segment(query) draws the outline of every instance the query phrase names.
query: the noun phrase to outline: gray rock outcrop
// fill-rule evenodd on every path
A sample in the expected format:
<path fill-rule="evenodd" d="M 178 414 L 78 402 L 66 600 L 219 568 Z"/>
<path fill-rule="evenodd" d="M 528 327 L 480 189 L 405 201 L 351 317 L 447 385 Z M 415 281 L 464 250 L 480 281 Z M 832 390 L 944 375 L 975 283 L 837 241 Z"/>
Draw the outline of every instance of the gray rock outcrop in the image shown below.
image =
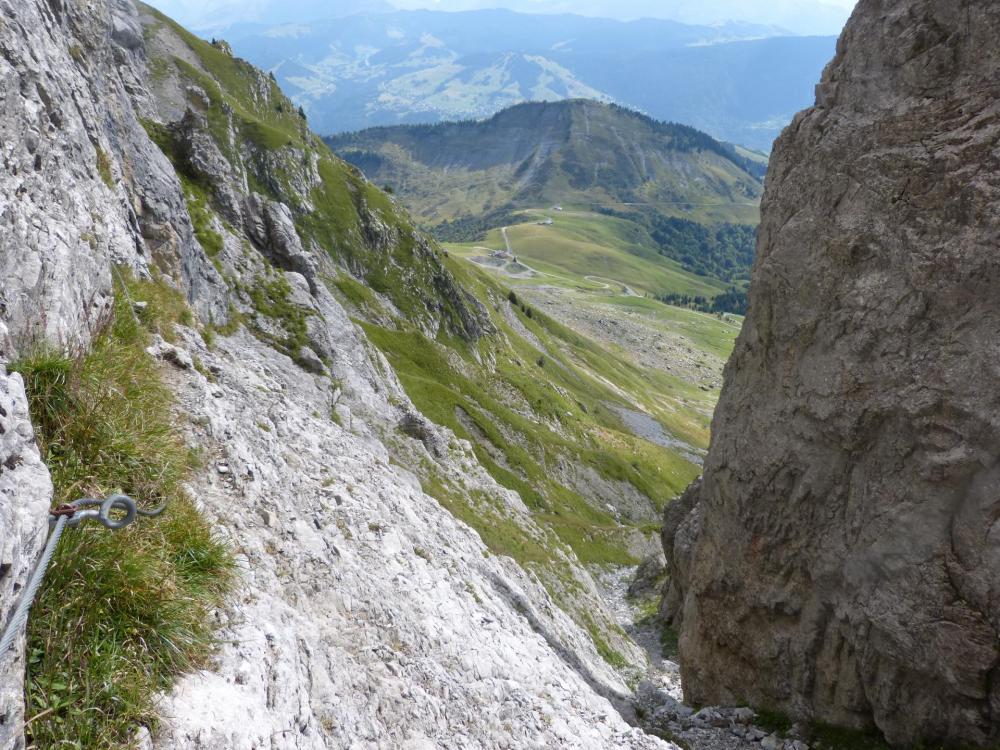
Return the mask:
<path fill-rule="evenodd" d="M 106 322 L 112 301 L 112 262 L 142 270 L 154 263 L 175 273 L 200 315 L 222 322 L 227 316 L 225 285 L 195 240 L 178 179 L 170 162 L 148 137 L 135 111 L 146 90 L 140 85 L 145 65 L 138 14 L 131 0 L 115 0 L 80 9 L 74 5 L 0 0 L 0 133 L 4 165 L 0 182 L 0 312 L 15 345 L 41 338 L 69 348 L 86 345 L 92 332 Z"/>
<path fill-rule="evenodd" d="M 48 510 L 52 494 L 52 487 L 48 471 L 42 462 L 35 444 L 21 377 L 16 374 L 8 375 L 0 364 L 0 633 L 6 626 L 13 609 L 20 602 L 20 596 L 46 538 Z M 22 748 L 23 702 L 24 638 L 22 633 L 14 647 L 6 653 L 0 653 L 0 749 Z"/>
<path fill-rule="evenodd" d="M 507 557 L 490 554 L 477 535 L 422 490 L 416 477 L 395 465 L 383 443 L 351 433 L 323 416 L 331 397 L 324 383 L 246 333 L 223 340 L 210 352 L 193 331 L 184 331 L 184 345 L 219 376 L 213 383 L 194 370 L 170 370 L 192 440 L 213 456 L 212 469 L 196 477 L 192 491 L 237 551 L 242 578 L 239 605 L 225 613 L 214 667 L 185 677 L 159 702 L 163 723 L 147 746 L 159 750 L 269 747 L 278 750 L 340 748 L 607 748 L 630 750 L 669 750 L 675 747 L 626 724 L 607 697 L 627 695 L 627 688 L 537 579 Z M 468 444 L 450 452 L 446 460 L 474 492 L 505 492 L 480 468 Z M 439 429 L 424 420 L 424 431 Z"/>
<path fill-rule="evenodd" d="M 854 728 L 877 727 L 896 745 L 926 740 L 996 746 L 1000 734 L 1000 337 L 1000 5 L 990 0 L 861 0 L 818 87 L 816 107 L 799 114 L 775 145 L 766 189 L 748 318 L 728 367 L 703 479 L 684 500 L 695 508 L 687 515 L 671 510 L 664 538 L 672 578 L 665 608 L 681 625 L 680 643 L 686 698 L 696 703 L 742 703 Z"/>

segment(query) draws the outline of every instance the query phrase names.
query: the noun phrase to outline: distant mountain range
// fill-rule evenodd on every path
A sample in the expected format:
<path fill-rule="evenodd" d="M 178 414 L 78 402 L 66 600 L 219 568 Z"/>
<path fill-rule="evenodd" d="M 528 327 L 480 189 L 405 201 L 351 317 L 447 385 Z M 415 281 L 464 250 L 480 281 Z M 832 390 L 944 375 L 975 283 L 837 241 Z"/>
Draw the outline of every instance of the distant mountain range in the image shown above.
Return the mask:
<path fill-rule="evenodd" d="M 422 9 L 452 12 L 502 8 L 523 13 L 571 14 L 628 21 L 647 18 L 671 20 L 689 24 L 716 25 L 734 20 L 782 27 L 790 33 L 802 35 L 838 35 L 844 25 L 856 0 L 776 0 L 736 3 L 731 0 L 543 0 L 383 0 L 210 0 L 156 0 L 155 5 L 196 31 L 203 33 L 222 33 L 239 22 L 297 23 L 348 16 L 352 14 Z"/>
<path fill-rule="evenodd" d="M 190 29 L 202 35 L 226 35 L 231 28 L 250 23 L 269 25 L 338 18 L 361 13 L 391 12 L 396 9 L 384 0 L 154 0 L 150 4 L 181 22 Z"/>
<path fill-rule="evenodd" d="M 510 105 L 529 100 L 556 100 L 581 97 L 616 102 L 638 109 L 658 119 L 687 123 L 725 140 L 768 151 L 773 140 L 795 112 L 813 103 L 813 85 L 835 48 L 835 37 L 793 37 L 775 27 L 741 23 L 701 26 L 654 20 L 623 22 L 569 15 L 528 15 L 505 11 L 448 12 L 417 11 L 357 14 L 334 20 L 292 24 L 240 23 L 225 31 L 237 54 L 274 73 L 284 90 L 304 107 L 315 130 L 332 134 L 381 125 L 428 123 L 469 118 L 485 118 Z"/>
<path fill-rule="evenodd" d="M 657 250 L 691 270 L 731 281 L 743 277 L 752 258 L 754 233 L 766 162 L 762 156 L 722 143 L 691 127 L 660 122 L 619 106 L 584 100 L 569 100 L 553 103 L 527 103 L 507 108 L 488 120 L 417 126 L 382 127 L 325 139 L 338 155 L 359 167 L 372 181 L 396 193 L 407 208 L 442 240 L 473 241 L 490 229 L 523 221 L 522 209 L 559 207 L 611 216 L 632 226 L 632 242 Z M 725 224 L 725 248 L 718 248 L 712 232 Z"/>

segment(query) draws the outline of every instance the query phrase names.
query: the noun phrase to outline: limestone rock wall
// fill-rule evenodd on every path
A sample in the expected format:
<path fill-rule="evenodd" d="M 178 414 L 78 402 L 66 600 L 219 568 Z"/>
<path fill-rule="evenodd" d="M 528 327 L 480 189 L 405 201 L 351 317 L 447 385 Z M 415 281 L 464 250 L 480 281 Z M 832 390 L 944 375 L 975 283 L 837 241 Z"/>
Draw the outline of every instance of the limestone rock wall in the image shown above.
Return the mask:
<path fill-rule="evenodd" d="M 990 0 L 861 0 L 817 89 L 817 105 L 797 116 L 775 145 L 766 187 L 749 316 L 727 369 L 703 480 L 687 493 L 688 515 L 670 509 L 664 534 L 673 579 L 664 607 L 680 624 L 685 695 L 696 703 L 741 702 L 858 728 L 877 726 L 894 744 L 929 739 L 995 746 L 1000 734 L 1000 326 L 1000 5 Z"/>
<path fill-rule="evenodd" d="M 0 364 L 0 632 L 4 629 L 24 587 L 46 538 L 48 508 L 53 493 L 48 471 L 41 461 L 36 447 L 21 378 L 16 374 L 8 375 Z M 0 655 L 0 748 L 15 749 L 23 747 L 21 733 L 23 722 L 22 676 L 24 667 L 22 637 L 12 650 Z"/>
<path fill-rule="evenodd" d="M 327 418 L 331 395 L 323 382 L 245 333 L 224 340 L 211 352 L 191 330 L 180 344 L 217 374 L 213 383 L 194 370 L 177 370 L 171 375 L 193 441 L 211 456 L 211 469 L 197 477 L 191 489 L 237 552 L 242 579 L 238 604 L 224 614 L 216 665 L 184 678 L 161 701 L 162 726 L 144 747 L 159 750 L 267 747 L 282 750 L 356 747 L 419 750 L 438 748 L 598 748 L 637 750 L 676 748 L 625 723 L 617 711 L 629 690 L 534 576 L 506 557 L 491 555 L 477 535 L 421 490 L 419 479 L 392 462 L 384 445 L 372 437 L 345 429 Z M 478 464 L 470 446 L 449 451 L 448 461 L 474 492 L 503 492 Z"/>
<path fill-rule="evenodd" d="M 0 177 L 0 315 L 6 323 L 15 348 L 38 338 L 71 348 L 86 344 L 92 331 L 106 320 L 112 300 L 112 262 L 141 270 L 155 262 L 175 274 L 202 315 L 224 322 L 227 311 L 225 285 L 195 240 L 179 183 L 169 162 L 147 136 L 135 112 L 135 98 L 141 98 L 145 61 L 137 10 L 130 0 L 110 0 L 95 3 L 0 0 L 0 143 L 4 164 Z"/>

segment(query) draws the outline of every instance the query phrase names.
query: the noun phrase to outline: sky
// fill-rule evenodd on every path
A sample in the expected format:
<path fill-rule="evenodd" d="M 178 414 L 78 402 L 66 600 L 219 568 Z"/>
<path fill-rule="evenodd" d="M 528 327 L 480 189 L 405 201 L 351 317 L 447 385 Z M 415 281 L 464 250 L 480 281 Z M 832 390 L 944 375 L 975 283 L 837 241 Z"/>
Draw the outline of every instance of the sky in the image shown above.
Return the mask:
<path fill-rule="evenodd" d="M 291 23 L 381 9 L 429 9 L 452 11 L 502 7 L 523 12 L 559 13 L 568 12 L 627 20 L 645 17 L 660 18 L 700 24 L 736 20 L 779 26 L 798 34 L 839 34 L 856 0 L 151 0 L 153 4 L 179 21 L 196 29 L 220 28 L 240 20 L 258 20 L 270 23 Z"/>

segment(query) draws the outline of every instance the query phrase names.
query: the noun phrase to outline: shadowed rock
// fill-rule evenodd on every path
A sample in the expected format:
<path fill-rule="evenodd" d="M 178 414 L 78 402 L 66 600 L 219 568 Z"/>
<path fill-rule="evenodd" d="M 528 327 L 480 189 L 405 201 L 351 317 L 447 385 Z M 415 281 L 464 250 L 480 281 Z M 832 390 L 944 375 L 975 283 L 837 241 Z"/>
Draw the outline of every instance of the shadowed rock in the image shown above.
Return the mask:
<path fill-rule="evenodd" d="M 875 725 L 895 744 L 931 739 L 994 746 L 1000 736 L 1000 396 L 996 383 L 1000 368 L 1000 78 L 1000 4 L 983 0 L 955 2 L 861 0 L 818 87 L 816 107 L 800 114 L 776 143 L 766 189 L 749 314 L 727 372 L 703 479 L 684 499 L 695 507 L 686 519 L 671 510 L 665 542 L 672 578 L 666 612 L 682 623 L 680 644 L 687 698 L 698 704 L 743 703 L 861 729 Z"/>

